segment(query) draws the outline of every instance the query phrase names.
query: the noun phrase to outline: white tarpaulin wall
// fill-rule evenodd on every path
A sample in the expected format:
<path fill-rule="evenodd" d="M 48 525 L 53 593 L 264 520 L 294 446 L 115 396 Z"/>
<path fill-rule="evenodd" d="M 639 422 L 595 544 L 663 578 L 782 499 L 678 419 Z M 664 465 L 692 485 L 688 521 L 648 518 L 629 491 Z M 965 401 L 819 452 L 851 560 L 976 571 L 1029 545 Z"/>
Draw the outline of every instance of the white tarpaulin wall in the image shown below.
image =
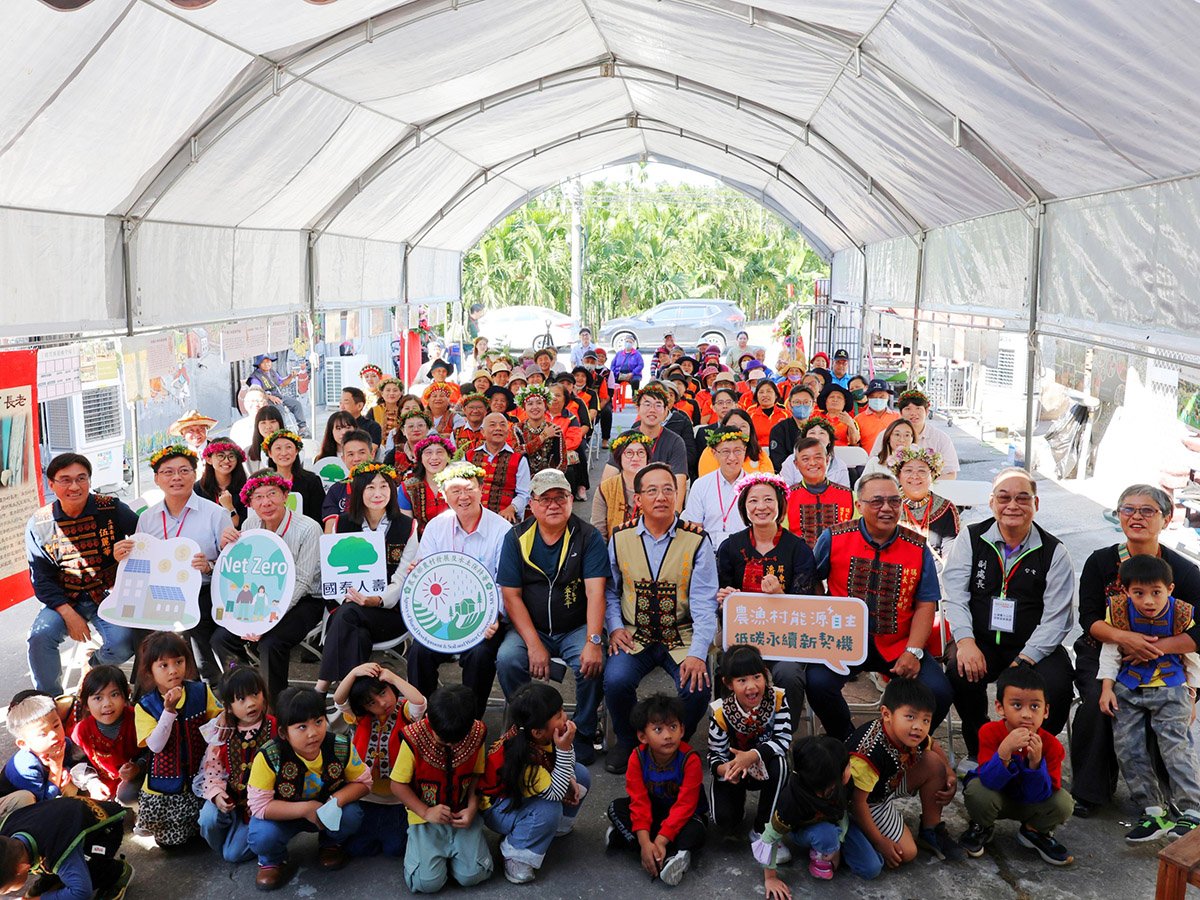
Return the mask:
<path fill-rule="evenodd" d="M 1011 327 L 1045 328 L 1131 341 L 1153 334 L 1176 343 L 1197 324 L 1197 225 L 1196 146 L 1200 144 L 1200 76 L 1191 50 L 1200 43 L 1200 3 L 1164 0 L 1143 16 L 1103 0 L 1020 0 L 990 5 L 938 0 L 358 0 L 220 0 L 190 11 L 169 0 L 92 0 L 74 12 L 55 11 L 48 0 L 7 0 L 0 10 L 0 334 L 157 328 L 244 315 L 447 298 L 459 292 L 461 256 L 496 218 L 554 183 L 617 160 L 658 159 L 706 171 L 765 203 L 833 259 L 833 297 L 922 316 L 942 312 L 991 317 Z"/>

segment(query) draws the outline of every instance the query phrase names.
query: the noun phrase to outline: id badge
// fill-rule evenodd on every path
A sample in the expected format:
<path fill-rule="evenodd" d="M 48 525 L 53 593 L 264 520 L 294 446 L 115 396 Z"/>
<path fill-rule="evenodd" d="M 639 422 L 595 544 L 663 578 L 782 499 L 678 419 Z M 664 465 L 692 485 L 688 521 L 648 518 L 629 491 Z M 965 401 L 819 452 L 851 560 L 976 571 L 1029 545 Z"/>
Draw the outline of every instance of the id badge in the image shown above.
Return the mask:
<path fill-rule="evenodd" d="M 989 629 L 998 632 L 1010 633 L 1014 632 L 1015 601 L 1002 596 L 996 596 L 992 600 Z"/>

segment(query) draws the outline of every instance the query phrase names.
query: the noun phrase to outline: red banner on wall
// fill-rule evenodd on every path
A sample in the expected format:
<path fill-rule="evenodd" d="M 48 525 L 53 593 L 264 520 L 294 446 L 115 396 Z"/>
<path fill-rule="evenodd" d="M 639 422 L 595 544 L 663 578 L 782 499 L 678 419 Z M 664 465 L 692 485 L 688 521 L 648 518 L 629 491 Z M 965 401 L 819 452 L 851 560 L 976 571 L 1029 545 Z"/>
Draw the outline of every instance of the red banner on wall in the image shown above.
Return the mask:
<path fill-rule="evenodd" d="M 33 596 L 25 552 L 24 534 L 27 521 L 43 503 L 42 478 L 39 449 L 37 392 L 37 350 L 15 350 L 0 352 L 0 609 L 8 608 Z"/>

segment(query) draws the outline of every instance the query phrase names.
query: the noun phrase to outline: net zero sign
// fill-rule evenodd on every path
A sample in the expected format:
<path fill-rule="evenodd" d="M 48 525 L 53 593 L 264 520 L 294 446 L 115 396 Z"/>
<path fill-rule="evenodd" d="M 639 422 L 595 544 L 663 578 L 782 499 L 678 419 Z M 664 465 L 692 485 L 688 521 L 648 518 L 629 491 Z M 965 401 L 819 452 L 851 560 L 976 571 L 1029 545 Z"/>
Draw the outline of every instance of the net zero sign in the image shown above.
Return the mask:
<path fill-rule="evenodd" d="M 445 653 L 459 653 L 481 643 L 486 630 L 497 618 L 500 606 L 499 590 L 490 572 L 477 560 L 465 554 L 447 551 L 433 554 L 420 561 L 406 579 L 401 592 L 400 605 L 403 618 L 413 638 L 430 649 Z"/>

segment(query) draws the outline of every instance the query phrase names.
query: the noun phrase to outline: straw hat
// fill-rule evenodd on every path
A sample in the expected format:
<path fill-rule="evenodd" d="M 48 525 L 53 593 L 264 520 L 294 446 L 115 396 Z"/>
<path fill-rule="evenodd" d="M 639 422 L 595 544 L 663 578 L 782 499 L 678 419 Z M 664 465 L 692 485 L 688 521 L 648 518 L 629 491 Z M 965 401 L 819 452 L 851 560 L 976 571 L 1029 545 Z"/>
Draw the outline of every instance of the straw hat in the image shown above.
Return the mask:
<path fill-rule="evenodd" d="M 172 423 L 168 430 L 169 435 L 181 436 L 184 429 L 197 426 L 212 429 L 217 423 L 217 419 L 201 414 L 198 410 L 194 409 L 187 412 L 179 419 Z"/>

